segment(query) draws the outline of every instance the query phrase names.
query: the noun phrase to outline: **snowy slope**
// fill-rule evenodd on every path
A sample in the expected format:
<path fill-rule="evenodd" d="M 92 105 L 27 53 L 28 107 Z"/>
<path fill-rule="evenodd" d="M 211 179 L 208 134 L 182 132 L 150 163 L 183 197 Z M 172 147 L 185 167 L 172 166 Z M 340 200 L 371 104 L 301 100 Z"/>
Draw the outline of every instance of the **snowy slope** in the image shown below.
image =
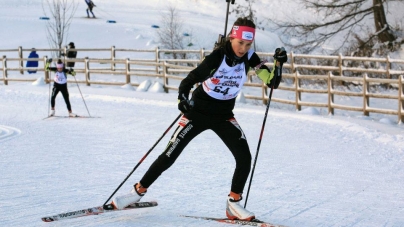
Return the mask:
<path fill-rule="evenodd" d="M 226 225 L 177 217 L 181 214 L 217 216 L 224 216 L 224 205 L 230 184 L 234 161 L 224 144 L 211 132 L 205 132 L 191 142 L 174 166 L 161 176 L 150 189 L 144 200 L 158 200 L 160 204 L 157 208 L 134 211 L 126 211 L 65 221 L 61 223 L 49 224 L 41 223 L 39 217 L 103 204 L 109 196 L 163 133 L 178 114 L 176 107 L 176 94 L 141 92 L 115 87 L 81 87 L 90 115 L 101 118 L 83 119 L 62 118 L 41 120 L 47 114 L 48 96 L 48 86 L 19 83 L 7 86 L 0 86 L 0 128 L 1 158 L 0 173 L 2 180 L 0 188 L 1 214 L 0 223 L 4 226 L 222 226 Z M 307 113 L 299 113 L 270 109 L 257 164 L 248 206 L 259 218 L 290 226 L 404 226 L 403 211 L 403 155 L 404 137 L 402 125 L 389 125 L 358 118 L 348 118 L 324 117 Z M 255 154 L 265 107 L 238 103 L 235 114 L 249 141 L 251 152 Z M 167 135 L 117 194 L 126 193 L 164 148 L 169 139 Z M 69 88 L 74 111 L 83 115 L 88 115 L 78 88 L 71 84 Z M 57 115 L 66 115 L 63 98 L 57 97 Z"/>

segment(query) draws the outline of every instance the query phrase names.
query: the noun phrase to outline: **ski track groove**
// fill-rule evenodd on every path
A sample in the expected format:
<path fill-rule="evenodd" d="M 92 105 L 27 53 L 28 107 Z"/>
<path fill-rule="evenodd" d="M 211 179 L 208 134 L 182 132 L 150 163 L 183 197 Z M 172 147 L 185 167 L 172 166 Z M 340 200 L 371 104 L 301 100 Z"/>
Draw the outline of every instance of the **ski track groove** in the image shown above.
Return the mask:
<path fill-rule="evenodd" d="M 12 127 L 1 125 L 0 126 L 0 142 L 7 140 L 20 135 L 21 133 L 21 131 L 19 129 Z"/>

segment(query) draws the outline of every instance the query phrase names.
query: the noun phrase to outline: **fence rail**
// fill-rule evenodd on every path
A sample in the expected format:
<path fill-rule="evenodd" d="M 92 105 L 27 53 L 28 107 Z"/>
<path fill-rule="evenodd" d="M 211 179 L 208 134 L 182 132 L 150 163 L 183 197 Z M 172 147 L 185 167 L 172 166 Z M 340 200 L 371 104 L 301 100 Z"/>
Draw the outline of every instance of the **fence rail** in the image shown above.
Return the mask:
<path fill-rule="evenodd" d="M 394 115 L 398 116 L 398 123 L 404 122 L 404 60 L 399 59 L 383 58 L 371 58 L 344 56 L 307 55 L 290 53 L 289 54 L 289 63 L 284 64 L 283 81 L 278 89 L 286 92 L 293 93 L 294 99 L 273 97 L 272 101 L 295 106 L 296 110 L 301 110 L 302 106 L 322 107 L 327 108 L 329 114 L 334 114 L 335 109 L 362 112 L 366 117 L 371 113 Z M 193 69 L 199 64 L 206 54 L 212 52 L 203 49 L 199 50 L 169 50 L 156 48 L 149 50 L 127 49 L 113 47 L 109 48 L 89 48 L 75 49 L 82 56 L 91 56 L 93 52 L 99 52 L 96 57 L 89 57 L 70 59 L 63 57 L 64 62 L 75 62 L 75 71 L 82 77 L 76 81 L 90 86 L 92 84 L 115 85 L 122 85 L 129 84 L 133 86 L 140 86 L 139 81 L 132 81 L 132 76 L 156 78 L 161 78 L 164 82 L 164 90 L 178 90 L 177 84 Z M 67 53 L 68 49 L 36 49 L 37 52 L 41 52 L 44 57 L 38 58 L 25 58 L 32 49 L 24 49 L 20 47 L 16 49 L 1 49 L 0 53 L 7 53 L 9 57 L 3 54 L 0 58 L 0 79 L 6 86 L 10 82 L 28 82 L 38 80 L 37 75 L 24 75 L 28 70 L 42 72 L 46 83 L 51 81 L 49 73 L 44 70 L 45 61 L 55 52 Z M 248 81 L 244 86 L 255 90 L 254 94 L 246 94 L 245 98 L 249 99 L 260 100 L 264 103 L 268 103 L 268 89 L 265 84 L 254 79 L 254 73 L 250 71 Z M 362 106 L 351 106 L 334 102 L 335 96 L 357 97 L 362 99 Z M 397 105 L 384 108 L 370 107 L 372 99 L 386 99 L 394 101 Z M 302 100 L 303 94 L 310 94 L 327 96 L 326 101 L 322 102 L 311 102 Z M 375 85 L 381 85 L 389 88 L 396 94 L 383 94 L 370 90 Z M 118 81 L 108 81 L 96 79 L 91 75 L 111 75 L 107 78 L 115 78 L 115 76 L 124 76 L 124 80 Z M 341 90 L 340 84 L 351 84 L 359 88 L 360 92 Z M 39 67 L 35 68 L 24 67 L 24 61 L 39 61 Z M 306 88 L 307 81 L 325 84 L 320 88 Z M 272 58 L 273 53 L 256 52 L 261 58 Z M 267 63 L 267 66 L 272 67 L 274 63 Z M 128 55 L 137 56 L 131 60 Z"/>

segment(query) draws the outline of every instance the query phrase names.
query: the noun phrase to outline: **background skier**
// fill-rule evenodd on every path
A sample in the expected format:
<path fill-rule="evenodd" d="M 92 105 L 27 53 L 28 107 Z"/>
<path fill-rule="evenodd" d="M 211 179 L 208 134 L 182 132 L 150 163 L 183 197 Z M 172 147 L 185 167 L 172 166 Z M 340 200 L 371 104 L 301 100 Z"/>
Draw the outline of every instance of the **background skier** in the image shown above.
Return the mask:
<path fill-rule="evenodd" d="M 56 67 L 50 67 L 50 63 L 52 62 L 52 59 L 48 59 L 45 69 L 47 71 L 57 72 L 55 74 L 54 81 L 54 85 L 52 90 L 51 103 L 51 112 L 50 116 L 54 116 L 55 114 L 55 101 L 56 97 L 59 92 L 59 90 L 62 94 L 68 110 L 69 116 L 70 117 L 76 117 L 79 116 L 73 113 L 72 112 L 71 105 L 69 99 L 69 94 L 67 86 L 67 78 L 66 74 L 70 74 L 75 77 L 76 73 L 71 69 L 67 69 L 65 68 L 63 63 L 60 58 L 57 62 Z"/>
<path fill-rule="evenodd" d="M 210 129 L 216 133 L 229 149 L 235 159 L 236 165 L 232 179 L 230 192 L 227 198 L 226 214 L 229 219 L 250 220 L 255 218 L 255 214 L 247 210 L 241 205 L 242 195 L 251 167 L 251 156 L 246 137 L 240 126 L 234 117 L 233 110 L 236 98 L 247 79 L 248 66 L 258 66 L 261 62 L 259 56 L 251 48 L 255 35 L 255 24 L 247 18 L 237 18 L 225 42 L 204 59 L 200 65 L 189 73 L 187 77 L 182 80 L 179 87 L 179 100 L 178 109 L 184 114 L 181 119 L 177 128 L 164 151 L 154 162 L 138 183 L 136 183 L 129 194 L 115 197 L 112 202 L 116 209 L 122 209 L 132 203 L 137 202 L 144 196 L 148 189 L 159 176 L 173 164 L 190 141 L 204 131 Z M 276 67 L 272 72 L 264 65 L 256 73 L 268 86 L 277 88 L 281 80 L 281 75 L 276 75 L 278 71 L 276 68 L 281 67 L 283 62 L 287 60 L 286 52 L 278 48 L 274 57 L 276 61 Z M 187 99 L 191 89 L 195 83 L 203 83 L 193 91 L 191 100 Z"/>
<path fill-rule="evenodd" d="M 96 6 L 93 2 L 92 0 L 85 0 L 86 3 L 88 7 L 86 10 L 88 19 L 90 17 L 89 12 L 90 11 L 92 15 L 93 18 L 95 18 L 95 16 L 92 10 L 94 9 L 92 8 Z"/>

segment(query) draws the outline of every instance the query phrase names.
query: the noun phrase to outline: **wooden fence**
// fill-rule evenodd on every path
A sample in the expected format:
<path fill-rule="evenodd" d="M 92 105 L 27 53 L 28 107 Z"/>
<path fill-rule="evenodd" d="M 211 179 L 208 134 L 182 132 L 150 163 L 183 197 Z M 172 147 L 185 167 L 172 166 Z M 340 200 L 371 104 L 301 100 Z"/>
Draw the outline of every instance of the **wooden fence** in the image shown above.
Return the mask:
<path fill-rule="evenodd" d="M 329 114 L 333 114 L 336 109 L 362 112 L 366 117 L 371 113 L 394 115 L 398 116 L 398 123 L 404 122 L 404 60 L 399 59 L 383 58 L 370 58 L 341 56 L 310 55 L 296 54 L 292 52 L 288 54 L 289 60 L 284 65 L 283 81 L 278 89 L 289 93 L 288 98 L 272 97 L 271 101 L 295 106 L 296 110 L 301 110 L 302 106 L 322 107 L 327 108 Z M 164 81 L 164 87 L 165 91 L 178 89 L 178 83 L 193 69 L 201 62 L 205 55 L 211 52 L 203 49 L 199 50 L 167 50 L 158 48 L 149 50 L 121 49 L 113 47 L 109 48 L 93 49 L 74 49 L 82 56 L 91 56 L 93 52 L 98 52 L 96 57 L 87 57 L 71 59 L 64 58 L 64 62 L 75 62 L 75 70 L 79 76 L 77 82 L 91 86 L 91 84 L 114 85 L 121 85 L 129 84 L 133 86 L 140 86 L 139 82 L 131 80 L 133 76 L 139 77 L 160 78 Z M 33 49 L 16 49 L 0 50 L 0 52 L 7 53 L 0 58 L 1 64 L 0 72 L 2 73 L 0 79 L 6 86 L 10 82 L 28 82 L 37 80 L 39 75 L 33 74 L 25 75 L 28 70 L 35 70 L 43 73 L 45 82 L 49 84 L 51 80 L 48 73 L 44 69 L 44 64 L 53 51 L 61 51 L 66 53 L 66 48 L 60 50 L 50 49 L 36 49 L 43 57 L 36 59 L 24 57 Z M 268 103 L 268 87 L 255 78 L 251 72 L 245 87 L 254 90 L 253 94 L 244 94 L 245 98 L 249 99 L 260 100 L 264 103 Z M 334 101 L 335 96 L 354 97 L 360 98 L 363 103 L 359 106 L 352 106 Z M 387 99 L 395 103 L 385 108 L 372 108 L 370 102 L 375 99 Z M 327 96 L 326 101 L 322 102 L 311 102 L 302 100 L 303 94 L 309 94 Z M 98 79 L 91 75 L 107 75 L 108 79 L 120 75 L 125 79 L 118 81 L 106 81 L 105 77 Z M 29 60 L 40 62 L 38 69 L 24 67 L 24 62 Z M 260 57 L 268 59 L 272 58 L 273 53 L 256 52 Z M 376 86 L 389 88 L 389 95 L 377 91 Z M 347 85 L 354 85 L 360 91 L 352 91 L 347 89 Z M 311 88 L 306 84 L 324 84 L 319 88 Z M 268 64 L 269 68 L 273 66 L 272 62 Z M 131 60 L 128 55 L 135 56 Z M 179 56 L 186 57 L 179 60 Z M 290 98 L 292 94 L 294 98 Z"/>

